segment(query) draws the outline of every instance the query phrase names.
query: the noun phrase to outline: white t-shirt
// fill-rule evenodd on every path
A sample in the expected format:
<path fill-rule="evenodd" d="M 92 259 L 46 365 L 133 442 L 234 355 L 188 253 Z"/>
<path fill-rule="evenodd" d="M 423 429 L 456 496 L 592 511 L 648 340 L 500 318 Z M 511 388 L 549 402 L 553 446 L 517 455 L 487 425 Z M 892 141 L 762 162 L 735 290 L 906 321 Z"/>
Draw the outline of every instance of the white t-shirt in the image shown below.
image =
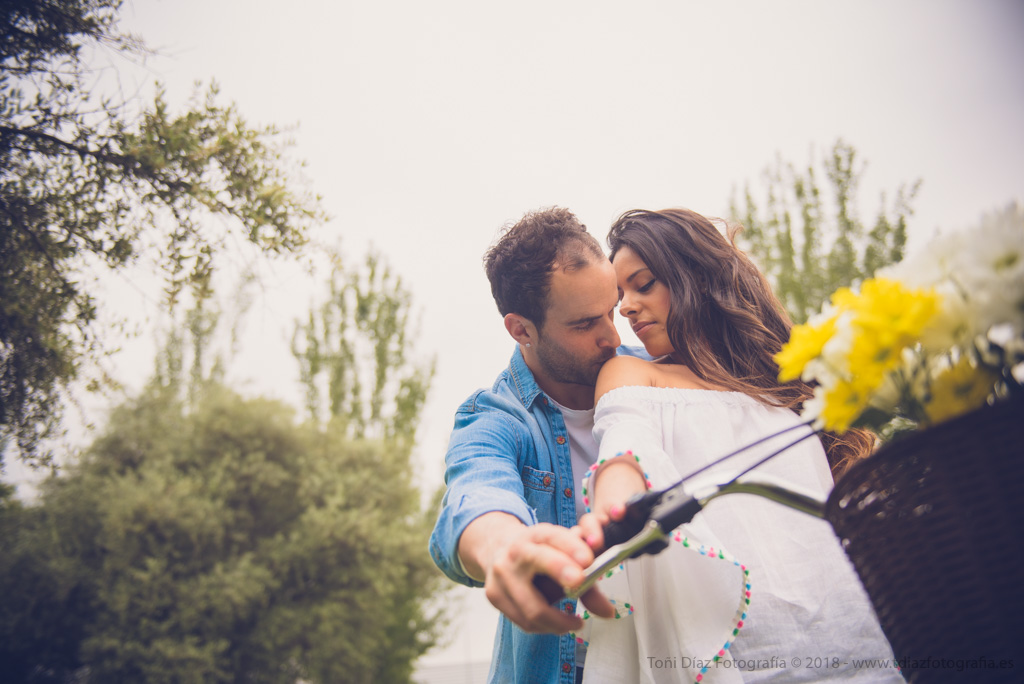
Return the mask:
<path fill-rule="evenodd" d="M 552 403 L 561 411 L 568 433 L 575 497 L 575 503 L 577 519 L 585 513 L 581 482 L 586 475 L 590 467 L 597 461 L 598 453 L 598 444 L 593 434 L 594 420 L 594 409 L 578 410 L 567 408 L 559 404 L 552 399 Z"/>
<path fill-rule="evenodd" d="M 577 519 L 585 513 L 581 482 L 592 464 L 598 460 L 598 445 L 593 433 L 594 419 L 594 409 L 580 410 L 570 409 L 550 400 L 561 411 L 568 433 L 575 497 Z M 586 646 L 577 642 L 576 653 L 576 666 L 583 666 L 586 658 Z"/>

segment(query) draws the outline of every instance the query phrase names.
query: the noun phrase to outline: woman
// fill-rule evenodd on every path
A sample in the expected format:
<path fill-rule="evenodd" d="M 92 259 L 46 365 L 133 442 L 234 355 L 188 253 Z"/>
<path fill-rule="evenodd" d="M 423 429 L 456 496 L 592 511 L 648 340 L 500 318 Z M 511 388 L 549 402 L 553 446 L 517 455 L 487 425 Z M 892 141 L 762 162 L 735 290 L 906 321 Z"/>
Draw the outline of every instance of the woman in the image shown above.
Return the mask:
<path fill-rule="evenodd" d="M 789 321 L 762 274 L 709 220 L 689 210 L 628 211 L 612 227 L 608 239 L 620 291 L 620 310 L 655 361 L 616 356 L 603 367 L 596 388 L 595 434 L 600 442 L 599 462 L 585 486 L 593 512 L 581 519 L 581 531 L 592 545 L 601 546 L 601 525 L 619 514 L 624 500 L 646 487 L 663 488 L 740 446 L 800 422 L 794 411 L 812 394 L 804 383 L 779 384 L 774 356 L 788 337 Z M 852 659 L 892 659 L 892 653 L 860 584 L 828 523 L 753 496 L 733 495 L 714 500 L 661 554 L 629 561 L 623 571 L 598 585 L 631 618 L 620 620 L 589 620 L 589 645 L 583 681 L 813 681 L 834 677 L 867 681 L 903 681 L 895 668 L 859 669 Z M 829 461 L 820 441 L 810 437 L 757 469 L 825 497 L 832 486 Z M 755 451 L 701 474 L 717 481 L 793 439 L 790 432 Z M 838 466 L 871 449 L 870 436 L 861 434 L 848 441 L 828 440 L 831 461 Z"/>

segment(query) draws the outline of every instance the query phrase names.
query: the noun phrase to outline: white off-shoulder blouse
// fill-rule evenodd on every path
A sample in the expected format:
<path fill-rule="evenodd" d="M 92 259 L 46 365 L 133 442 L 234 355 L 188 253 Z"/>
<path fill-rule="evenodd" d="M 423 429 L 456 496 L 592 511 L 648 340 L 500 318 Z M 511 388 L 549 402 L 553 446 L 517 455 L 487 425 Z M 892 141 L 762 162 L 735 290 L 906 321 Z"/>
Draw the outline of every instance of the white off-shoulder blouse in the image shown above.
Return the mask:
<path fill-rule="evenodd" d="M 598 585 L 616 603 L 621 619 L 588 618 L 579 639 L 589 642 L 583 682 L 737 682 L 842 680 L 871 682 L 904 681 L 895 668 L 881 663 L 894 658 L 864 591 L 829 523 L 754 495 L 734 494 L 715 499 L 689 524 L 679 530 L 675 541 L 662 553 L 625 562 L 624 569 Z M 596 405 L 594 430 L 603 460 L 629 450 L 636 455 L 653 488 L 663 488 L 735 449 L 800 422 L 794 411 L 766 406 L 742 393 L 689 389 L 627 386 L 608 391 Z M 822 443 L 812 436 L 755 470 L 825 498 L 833 485 Z M 721 482 L 808 430 L 800 427 L 700 476 Z"/>

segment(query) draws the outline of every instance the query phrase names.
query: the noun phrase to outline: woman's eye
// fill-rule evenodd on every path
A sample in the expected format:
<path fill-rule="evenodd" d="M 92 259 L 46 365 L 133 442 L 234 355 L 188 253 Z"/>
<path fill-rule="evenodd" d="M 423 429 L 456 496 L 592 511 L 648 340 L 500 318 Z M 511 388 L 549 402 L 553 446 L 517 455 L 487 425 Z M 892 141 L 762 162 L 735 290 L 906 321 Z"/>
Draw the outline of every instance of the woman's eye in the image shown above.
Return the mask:
<path fill-rule="evenodd" d="M 657 279 L 652 279 L 642 286 L 638 288 L 638 292 L 645 293 L 649 291 L 653 286 Z"/>

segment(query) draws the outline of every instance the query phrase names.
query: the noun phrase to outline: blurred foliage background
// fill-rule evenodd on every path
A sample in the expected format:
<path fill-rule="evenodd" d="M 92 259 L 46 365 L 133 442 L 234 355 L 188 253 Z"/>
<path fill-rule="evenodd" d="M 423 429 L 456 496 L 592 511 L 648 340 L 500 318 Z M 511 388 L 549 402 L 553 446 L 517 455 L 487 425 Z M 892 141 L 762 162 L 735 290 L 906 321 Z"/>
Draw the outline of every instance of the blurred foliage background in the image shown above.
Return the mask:
<path fill-rule="evenodd" d="M 411 295 L 376 254 L 353 268 L 335 253 L 324 304 L 295 326 L 294 349 L 308 400 L 303 415 L 280 401 L 245 397 L 224 381 L 230 359 L 214 352 L 220 321 L 213 276 L 230 255 L 229 242 L 241 238 L 266 258 L 296 258 L 307 249 L 309 229 L 325 218 L 286 154 L 288 142 L 275 127 L 251 127 L 214 86 L 198 90 L 183 112 L 175 113 L 159 88 L 153 102 L 111 97 L 98 83 L 85 58 L 93 48 L 143 56 L 147 49 L 141 39 L 117 31 L 120 0 L 16 0 L 0 4 L 0 459 L 16 458 L 36 467 L 55 464 L 54 437 L 76 386 L 102 391 L 114 384 L 93 362 L 107 353 L 90 279 L 97 270 L 113 272 L 149 260 L 165 282 L 163 305 L 171 322 L 144 390 L 113 410 L 96 439 L 46 482 L 33 502 L 18 501 L 11 486 L 0 487 L 0 674 L 10 682 L 408 682 L 415 659 L 434 644 L 444 623 L 435 598 L 443 587 L 425 549 L 433 516 L 411 479 L 410 458 L 419 416 L 433 376 L 433 361 L 417 365 L 408 350 L 414 323 Z"/>

